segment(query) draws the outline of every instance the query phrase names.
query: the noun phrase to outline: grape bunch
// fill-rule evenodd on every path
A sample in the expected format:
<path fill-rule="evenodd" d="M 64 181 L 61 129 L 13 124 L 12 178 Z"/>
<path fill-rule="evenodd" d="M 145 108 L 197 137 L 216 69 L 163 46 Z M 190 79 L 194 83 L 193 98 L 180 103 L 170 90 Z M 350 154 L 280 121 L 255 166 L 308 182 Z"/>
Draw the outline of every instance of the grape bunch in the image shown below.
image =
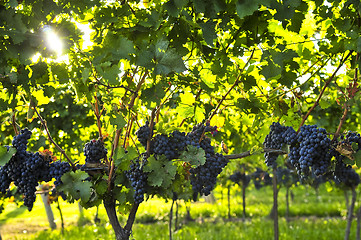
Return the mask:
<path fill-rule="evenodd" d="M 52 163 L 51 162 L 49 169 L 49 175 L 53 177 L 51 178 L 55 178 L 54 184 L 55 186 L 56 187 L 62 184 L 61 178 L 65 173 L 70 171 L 71 169 L 70 164 L 67 162 L 56 161 Z"/>
<path fill-rule="evenodd" d="M 339 185 L 341 184 L 347 187 L 352 188 L 356 187 L 360 182 L 360 177 L 350 165 L 346 165 L 342 160 L 344 158 L 341 157 L 337 158 L 336 163 L 334 174 L 334 179 L 335 183 Z"/>
<path fill-rule="evenodd" d="M 248 185 L 251 179 L 251 176 L 244 173 L 239 172 L 241 171 L 237 171 L 235 172 L 231 175 L 229 177 L 230 180 L 235 183 L 240 184 L 242 182 L 243 185 L 246 186 Z"/>
<path fill-rule="evenodd" d="M 222 171 L 223 168 L 228 164 L 229 160 L 221 154 L 215 152 L 215 148 L 211 145 L 211 141 L 209 138 L 205 137 L 205 133 L 214 131 L 217 127 L 211 127 L 207 121 L 206 125 L 202 124 L 198 124 L 194 126 L 191 132 L 186 135 L 187 138 L 186 143 L 194 146 L 202 148 L 205 152 L 205 157 L 206 159 L 205 164 L 198 166 L 195 168 L 190 169 L 190 180 L 194 194 L 193 198 L 196 199 L 199 194 L 207 196 L 213 190 L 216 183 L 217 177 Z"/>
<path fill-rule="evenodd" d="M 143 167 L 147 164 L 147 160 L 144 155 L 142 162 L 139 159 L 139 158 L 134 161 L 130 166 L 130 170 L 126 171 L 126 175 L 129 180 L 131 183 L 131 185 L 134 190 L 134 200 L 135 204 L 139 204 L 143 202 L 144 200 L 144 194 L 146 193 L 147 185 L 148 174 L 147 173 L 143 171 Z"/>
<path fill-rule="evenodd" d="M 65 172 L 70 171 L 69 163 L 57 161 L 50 164 L 49 158 L 46 158 L 38 152 L 32 153 L 34 152 L 27 151 L 27 145 L 32 133 L 28 129 L 24 129 L 19 132 L 21 133 L 13 138 L 12 144 L 17 150 L 14 156 L 2 167 L 0 167 L 0 192 L 4 194 L 8 192 L 11 182 L 16 186 L 19 193 L 24 195 L 24 205 L 27 206 L 29 211 L 31 211 L 36 197 L 36 188 L 39 182 L 43 181 L 47 182 L 51 181 L 53 177 L 56 179 L 55 184 L 59 183 L 61 177 Z"/>
<path fill-rule="evenodd" d="M 269 174 L 269 173 L 259 168 L 256 168 L 256 170 L 253 174 L 252 172 L 252 177 L 254 184 L 254 185 L 257 190 L 263 187 L 264 186 L 272 185 L 272 178 Z"/>
<path fill-rule="evenodd" d="M 270 127 L 270 132 L 266 137 L 263 144 L 265 149 L 266 148 L 276 150 L 280 150 L 287 144 L 294 144 L 294 143 L 296 139 L 296 134 L 295 130 L 291 127 L 283 126 L 279 123 L 277 122 L 273 122 Z M 279 153 L 269 152 L 264 153 L 265 158 L 265 162 L 268 167 L 275 167 L 276 165 L 276 161 L 279 155 Z"/>
<path fill-rule="evenodd" d="M 303 125 L 297 135 L 296 140 L 290 147 L 290 151 L 288 160 L 290 164 L 296 168 L 298 175 L 302 177 L 313 175 L 318 176 L 322 175 L 326 173 L 331 164 L 332 153 L 331 152 L 331 140 L 328 138 L 326 130 L 322 128 L 319 128 L 315 125 Z"/>
<path fill-rule="evenodd" d="M 5 193 L 9 187 L 12 181 L 18 188 L 18 192 L 24 195 L 24 205 L 28 207 L 29 211 L 32 209 L 34 202 L 36 198 L 35 192 L 39 181 L 50 181 L 51 177 L 48 173 L 49 162 L 44 159 L 38 152 L 34 153 L 26 151 L 28 142 L 31 136 L 31 132 L 27 129 L 20 130 L 20 134 L 14 137 L 12 143 L 17 150 L 16 154 L 0 169 L 0 179 L 4 181 L 1 184 L 0 192 Z"/>
<path fill-rule="evenodd" d="M 190 169 L 190 174 L 191 172 L 190 179 L 194 195 L 195 200 L 198 194 L 198 193 L 202 194 L 206 196 L 210 194 L 216 184 L 217 176 L 221 173 L 222 169 L 226 166 L 229 160 L 221 154 L 217 153 L 215 155 L 207 158 L 205 164 L 199 166 L 195 168 Z"/>
<path fill-rule="evenodd" d="M 137 137 L 139 142 L 143 145 L 144 148 L 147 148 L 147 143 L 148 139 L 151 137 L 151 131 L 149 126 L 149 122 L 147 120 L 145 124 L 145 125 L 140 127 L 135 133 Z"/>
<path fill-rule="evenodd" d="M 214 148 L 211 144 L 211 139 L 205 136 L 206 133 L 216 134 L 217 130 L 217 127 L 212 127 L 208 121 L 206 124 L 198 124 L 194 126 L 191 132 L 187 133 L 176 130 L 168 135 L 164 134 L 158 134 L 150 139 L 150 154 L 154 154 L 155 156 L 164 155 L 169 160 L 178 159 L 182 152 L 186 150 L 187 145 L 191 145 L 204 150 L 206 159 L 205 164 L 197 167 L 190 170 L 190 181 L 196 197 L 198 193 L 208 195 L 214 187 L 218 175 L 227 164 L 228 160 L 221 154 L 216 154 Z M 150 131 L 148 122 L 137 130 L 136 134 L 140 143 L 145 146 L 149 136 L 150 136 Z"/>
<path fill-rule="evenodd" d="M 100 160 L 105 158 L 107 154 L 107 150 L 104 145 L 104 143 L 100 140 L 96 140 L 94 139 L 87 143 L 86 143 L 83 150 L 86 157 L 85 161 L 88 163 L 100 163 Z"/>
<path fill-rule="evenodd" d="M 164 155 L 168 158 L 167 159 L 171 160 L 177 157 L 177 154 L 173 145 L 171 144 L 170 137 L 164 134 L 159 134 L 155 136 L 152 142 L 151 153 L 153 153 L 157 155 Z"/>

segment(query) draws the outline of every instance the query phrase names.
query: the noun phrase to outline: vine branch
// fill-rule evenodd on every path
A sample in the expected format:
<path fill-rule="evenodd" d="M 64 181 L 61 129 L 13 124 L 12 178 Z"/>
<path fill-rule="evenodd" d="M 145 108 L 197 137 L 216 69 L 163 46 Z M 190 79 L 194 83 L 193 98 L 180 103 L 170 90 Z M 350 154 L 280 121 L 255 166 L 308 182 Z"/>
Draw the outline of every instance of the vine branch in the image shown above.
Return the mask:
<path fill-rule="evenodd" d="M 222 98 L 219 102 L 215 109 L 212 113 L 210 117 L 209 116 L 208 121 L 210 121 L 217 112 L 220 107 L 222 103 L 226 98 L 231 91 L 238 85 L 241 79 L 242 74 L 246 67 L 250 62 L 253 57 L 255 50 L 254 48 L 251 54 L 251 55 L 246 63 L 238 75 L 236 80 L 229 90 L 227 92 Z"/>
<path fill-rule="evenodd" d="M 233 159 L 239 159 L 244 158 L 249 156 L 258 154 L 263 153 L 272 153 L 283 154 L 287 154 L 287 152 L 283 150 L 273 149 L 265 148 L 261 151 L 250 152 L 252 151 L 250 150 L 237 154 L 224 155 L 224 157 L 225 157 L 230 160 Z"/>
<path fill-rule="evenodd" d="M 319 103 L 319 102 L 325 91 L 328 86 L 334 78 L 339 69 L 340 69 L 345 62 L 348 58 L 353 52 L 354 51 L 350 51 L 348 55 L 343 59 L 341 61 L 337 68 L 333 73 L 326 83 L 325 84 L 313 105 L 306 114 L 303 118 L 298 130 L 299 131 L 300 129 L 304 124 L 306 120 L 311 113 Z"/>
<path fill-rule="evenodd" d="M 47 126 L 46 122 L 42 117 L 37 110 L 35 106 L 34 105 L 34 110 L 36 113 L 42 125 L 43 125 L 48 137 L 49 141 L 53 144 L 54 144 L 57 149 L 63 154 L 66 159 L 71 166 L 73 170 L 76 170 L 76 166 L 74 164 L 63 149 L 55 142 L 51 136 L 51 135 Z"/>
<path fill-rule="evenodd" d="M 349 107 L 346 101 L 344 104 L 344 111 L 337 129 L 334 135 L 334 141 L 339 136 L 342 128 L 342 126 L 346 119 L 348 111 L 349 111 Z M 351 88 L 348 92 L 349 92 L 349 99 L 353 98 L 354 96 L 352 91 L 353 91 L 356 86 L 357 88 L 358 70 L 356 67 L 353 82 L 353 84 Z M 356 61 L 358 61 L 359 56 L 359 52 L 358 54 L 357 52 Z M 345 96 L 345 99 L 347 99 L 347 96 L 342 92 Z"/>
<path fill-rule="evenodd" d="M 115 163 L 113 159 L 114 154 L 118 146 L 119 142 L 120 135 L 121 131 L 121 129 L 118 129 L 116 132 L 114 139 L 111 153 L 109 161 L 110 161 L 111 165 L 109 173 L 108 182 L 108 191 L 112 190 L 111 189 L 112 184 L 112 180 L 114 173 L 115 167 Z"/>

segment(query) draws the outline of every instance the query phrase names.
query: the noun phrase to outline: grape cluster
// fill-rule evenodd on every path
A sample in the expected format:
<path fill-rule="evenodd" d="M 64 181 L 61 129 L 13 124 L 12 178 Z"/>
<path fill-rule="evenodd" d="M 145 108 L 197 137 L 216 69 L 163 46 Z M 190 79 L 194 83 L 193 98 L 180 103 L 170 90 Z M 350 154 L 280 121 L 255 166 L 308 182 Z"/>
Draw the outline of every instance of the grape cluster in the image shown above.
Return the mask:
<path fill-rule="evenodd" d="M 104 143 L 100 140 L 96 140 L 94 139 L 89 142 L 85 144 L 84 149 L 84 154 L 86 157 L 85 161 L 88 163 L 99 163 L 101 159 L 105 158 L 107 153 L 107 149 L 104 147 Z"/>
<path fill-rule="evenodd" d="M 334 180 L 336 184 L 341 184 L 347 187 L 351 188 L 356 187 L 359 183 L 360 185 L 360 177 L 350 165 L 346 165 L 342 160 L 342 156 L 336 160 L 336 164 L 334 174 Z"/>
<path fill-rule="evenodd" d="M 143 147 L 147 148 L 147 142 L 148 140 L 151 136 L 151 131 L 149 126 L 149 122 L 147 120 L 145 125 L 140 127 L 135 133 L 137 137 L 139 142 L 143 145 Z"/>
<path fill-rule="evenodd" d="M 202 194 L 206 196 L 213 190 L 216 183 L 217 177 L 221 172 L 223 168 L 227 165 L 228 161 L 222 154 L 216 153 L 215 155 L 207 158 L 205 164 L 199 166 L 195 168 L 190 169 L 190 174 L 191 172 L 190 179 L 191 183 L 194 194 L 195 199 L 198 193 Z"/>
<path fill-rule="evenodd" d="M 290 151 L 288 160 L 290 164 L 296 168 L 298 175 L 302 177 L 312 175 L 319 176 L 325 174 L 331 164 L 331 160 L 332 156 L 330 149 L 331 149 L 331 140 L 328 138 L 326 130 L 322 128 L 319 128 L 315 125 L 305 125 L 300 128 L 298 135 L 297 133 L 296 141 L 290 147 Z"/>
<path fill-rule="evenodd" d="M 170 142 L 170 138 L 166 135 L 162 134 L 159 134 L 155 136 L 153 141 L 152 142 L 151 153 L 155 153 L 157 155 L 165 155 L 169 160 L 174 159 L 177 155 L 173 145 L 172 146 Z"/>
<path fill-rule="evenodd" d="M 30 130 L 26 129 L 22 129 L 24 130 L 21 130 L 19 135 L 14 136 L 13 140 L 12 141 L 12 145 L 16 148 L 18 153 L 22 153 L 26 152 L 28 141 L 30 139 L 31 135 L 32 134 Z"/>
<path fill-rule="evenodd" d="M 1 185 L 1 192 L 5 193 L 9 187 L 10 183 L 13 182 L 18 188 L 18 192 L 24 195 L 24 205 L 28 207 L 29 211 L 32 209 L 34 202 L 36 198 L 35 192 L 39 181 L 49 181 L 51 178 L 48 173 L 49 162 L 44 159 L 38 152 L 34 153 L 26 151 L 28 142 L 31 136 L 31 132 L 27 129 L 20 130 L 20 134 L 14 137 L 12 143 L 17 150 L 16 154 L 1 168 L 0 173 L 0 179 L 4 181 Z"/>
<path fill-rule="evenodd" d="M 130 166 L 130 170 L 126 171 L 126 175 L 129 180 L 131 183 L 131 185 L 134 190 L 134 201 L 137 205 L 144 201 L 144 194 L 146 193 L 147 183 L 148 174 L 147 173 L 143 171 L 143 167 L 147 164 L 147 160 L 144 156 L 141 163 L 138 157 Z"/>
<path fill-rule="evenodd" d="M 283 126 L 279 123 L 277 122 L 273 122 L 270 127 L 270 132 L 266 137 L 263 144 L 265 148 L 277 150 L 281 150 L 286 144 L 291 145 L 289 144 L 294 144 L 296 138 L 296 134 L 295 130 L 291 127 Z M 265 162 L 268 167 L 275 167 L 276 165 L 276 161 L 279 155 L 279 153 L 269 152 L 264 153 L 265 158 Z"/>
<path fill-rule="evenodd" d="M 264 186 L 272 185 L 272 178 L 269 174 L 269 173 L 259 168 L 256 168 L 256 171 L 251 175 L 254 183 L 255 188 L 258 189 L 262 188 Z"/>
<path fill-rule="evenodd" d="M 217 127 L 211 127 L 208 122 L 205 124 L 198 124 L 194 126 L 191 132 L 186 135 L 187 138 L 186 143 L 194 146 L 202 148 L 205 152 L 205 157 L 206 159 L 205 164 L 198 166 L 195 168 L 190 169 L 190 180 L 194 194 L 194 199 L 197 199 L 198 193 L 207 196 L 213 190 L 216 183 L 217 177 L 221 172 L 224 167 L 228 164 L 229 160 L 221 154 L 215 153 L 215 149 L 211 144 L 211 140 L 204 135 L 205 133 L 215 131 Z"/>
<path fill-rule="evenodd" d="M 169 160 L 177 159 L 182 152 L 186 150 L 187 145 L 191 145 L 204 150 L 206 159 L 205 164 L 197 167 L 190 170 L 190 181 L 196 197 L 198 193 L 208 195 L 214 187 L 218 175 L 227 164 L 228 160 L 221 154 L 216 154 L 214 148 L 211 144 L 211 139 L 205 136 L 206 133 L 216 134 L 217 130 L 217 127 L 211 127 L 208 121 L 206 124 L 198 124 L 194 126 L 191 132 L 187 133 L 176 130 L 168 135 L 164 134 L 158 134 L 150 139 L 150 154 L 154 154 L 155 156 L 164 155 Z M 146 143 L 150 134 L 148 122 L 137 130 L 136 134 L 141 144 L 146 147 Z"/>
<path fill-rule="evenodd" d="M 241 171 L 237 171 L 235 172 L 231 175 L 229 177 L 230 180 L 235 183 L 240 184 L 242 182 L 243 185 L 246 186 L 248 185 L 251 179 L 251 176 L 244 173 L 239 172 Z"/>
<path fill-rule="evenodd" d="M 56 162 L 51 163 L 49 169 L 49 175 L 53 177 L 51 178 L 55 178 L 54 184 L 55 186 L 56 187 L 62 184 L 61 178 L 65 173 L 70 171 L 71 170 L 70 165 L 68 162 L 54 161 Z"/>
<path fill-rule="evenodd" d="M 354 142 L 357 146 L 357 149 L 355 149 L 356 152 L 360 150 L 361 148 L 361 138 L 360 134 L 353 132 L 348 132 L 345 137 L 343 136 L 341 136 L 342 143 L 346 143 L 350 145 L 352 145 Z"/>
<path fill-rule="evenodd" d="M 43 157 L 38 151 L 34 153 L 26 150 L 28 142 L 31 136 L 31 132 L 27 129 L 22 129 L 20 134 L 14 137 L 12 143 L 17 150 L 15 155 L 2 167 L 0 167 L 0 192 L 4 194 L 8 191 L 12 181 L 16 187 L 19 194 L 24 194 L 24 205 L 27 206 L 30 212 L 37 195 L 35 193 L 39 182 L 41 181 L 50 182 L 54 176 L 58 180 L 65 172 L 70 170 L 70 166 L 66 167 L 64 166 L 68 163 L 55 162 L 51 163 L 48 159 Z M 63 166 L 61 171 L 59 169 L 59 165 Z M 55 172 L 54 169 L 58 169 Z"/>

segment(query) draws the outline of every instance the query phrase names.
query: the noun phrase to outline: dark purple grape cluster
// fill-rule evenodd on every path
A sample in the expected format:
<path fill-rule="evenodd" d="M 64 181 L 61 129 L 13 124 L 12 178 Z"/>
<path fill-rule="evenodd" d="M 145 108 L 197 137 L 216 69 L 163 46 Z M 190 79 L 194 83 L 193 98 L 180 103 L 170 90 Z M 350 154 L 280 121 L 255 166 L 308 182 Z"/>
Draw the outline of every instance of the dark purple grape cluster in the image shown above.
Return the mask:
<path fill-rule="evenodd" d="M 11 183 L 12 182 L 7 173 L 5 170 L 7 169 L 3 167 L 0 167 L 0 193 L 1 193 L 5 194 L 7 191 Z"/>
<path fill-rule="evenodd" d="M 331 140 L 328 138 L 326 130 L 322 128 L 319 128 L 315 125 L 303 125 L 297 135 L 296 140 L 290 147 L 290 151 L 288 160 L 291 165 L 295 167 L 299 176 L 303 177 L 313 175 L 318 176 L 322 175 L 326 173 L 331 164 L 331 160 L 332 156 L 331 151 Z"/>
<path fill-rule="evenodd" d="M 71 169 L 70 164 L 67 162 L 57 161 L 50 163 L 49 171 L 49 175 L 53 177 L 51 178 L 55 178 L 54 184 L 55 186 L 56 187 L 61 184 L 62 184 L 61 178 L 65 173 L 70 171 Z"/>
<path fill-rule="evenodd" d="M 131 183 L 131 185 L 134 190 L 134 195 L 133 195 L 135 204 L 141 204 L 144 200 L 144 193 L 145 195 L 148 184 L 147 186 L 148 173 L 147 173 L 143 171 L 143 167 L 147 164 L 147 160 L 143 155 L 143 158 L 141 162 L 138 157 L 130 166 L 130 170 L 126 171 L 126 175 L 129 180 Z"/>
<path fill-rule="evenodd" d="M 334 174 L 334 180 L 336 184 L 345 186 L 346 187 L 353 188 L 360 184 L 360 176 L 356 172 L 350 165 L 346 165 L 342 160 L 344 158 L 340 157 L 336 160 L 336 164 Z"/>
<path fill-rule="evenodd" d="M 227 165 L 229 160 L 221 154 L 217 153 L 207 158 L 205 164 L 199 166 L 195 168 L 190 169 L 190 174 L 191 172 L 190 179 L 191 183 L 194 194 L 194 199 L 198 198 L 197 197 L 198 193 L 205 196 L 209 195 L 214 188 L 217 180 L 217 176 L 221 173 L 223 168 Z"/>
<path fill-rule="evenodd" d="M 287 144 L 289 145 L 294 143 L 296 139 L 296 135 L 297 135 L 295 131 L 292 127 L 283 126 L 279 123 L 274 121 L 270 127 L 270 132 L 266 137 L 263 144 L 265 149 L 266 148 L 276 150 L 280 150 Z M 275 167 L 276 165 L 276 161 L 279 155 L 279 153 L 269 152 L 264 153 L 265 158 L 265 162 L 268 167 Z"/>
<path fill-rule="evenodd" d="M 216 154 L 214 148 L 211 144 L 211 139 L 205 136 L 206 133 L 213 133 L 217 132 L 217 127 L 211 127 L 208 121 L 206 124 L 198 124 L 194 126 L 191 132 L 187 133 L 176 130 L 168 135 L 163 134 L 159 134 L 150 139 L 150 154 L 154 154 L 155 156 L 164 155 L 169 160 L 178 159 L 182 152 L 186 150 L 187 145 L 191 145 L 198 148 L 202 148 L 205 152 L 206 161 L 204 165 L 199 166 L 190 170 L 191 175 L 190 178 L 193 191 L 197 197 L 198 193 L 208 195 L 214 187 L 217 177 L 224 167 L 227 165 L 228 161 L 222 154 Z M 136 132 L 139 141 L 144 146 L 149 136 L 150 130 L 147 123 Z"/>
<path fill-rule="evenodd" d="M 33 204 L 36 198 L 35 192 L 39 181 L 51 181 L 48 170 L 49 166 L 49 162 L 42 157 L 38 152 L 34 153 L 26 151 L 28 142 L 31 136 L 31 131 L 25 129 L 20 131 L 20 134 L 14 137 L 12 143 L 17 151 L 15 155 L 1 168 L 0 173 L 0 179 L 4 181 L 1 185 L 1 192 L 4 193 L 8 190 L 10 183 L 13 182 L 17 186 L 18 192 L 24 195 L 24 205 L 28 207 L 29 211 L 33 208 Z"/>
<path fill-rule="evenodd" d="M 24 195 L 24 205 L 27 206 L 29 211 L 31 211 L 36 197 L 36 188 L 39 182 L 43 181 L 47 182 L 51 181 L 54 176 L 56 180 L 60 179 L 61 175 L 70 170 L 69 164 L 65 162 L 56 162 L 50 163 L 49 159 L 44 157 L 38 152 L 33 153 L 33 152 L 26 151 L 28 142 L 31 136 L 31 131 L 25 129 L 20 131 L 20 134 L 14 137 L 12 143 L 17 150 L 15 155 L 2 167 L 0 167 L 0 192 L 4 194 L 8 192 L 11 182 L 16 186 L 19 193 Z"/>
<path fill-rule="evenodd" d="M 215 153 L 215 149 L 211 144 L 211 139 L 204 134 L 214 132 L 217 128 L 216 126 L 212 127 L 208 122 L 205 124 L 198 124 L 194 126 L 191 132 L 186 135 L 186 144 L 201 148 L 205 151 L 205 157 L 206 159 L 205 164 L 198 166 L 195 168 L 190 169 L 190 180 L 194 194 L 193 198 L 196 199 L 199 194 L 207 196 L 213 190 L 217 180 L 218 175 L 221 173 L 223 168 L 228 164 L 229 160 L 221 154 Z"/>
<path fill-rule="evenodd" d="M 254 185 L 257 190 L 263 188 L 261 187 L 272 185 L 272 178 L 267 171 L 265 171 L 257 167 L 255 172 L 251 174 L 251 178 L 253 179 Z"/>
<path fill-rule="evenodd" d="M 96 140 L 94 139 L 87 143 L 86 143 L 83 150 L 86 157 L 85 161 L 88 163 L 99 163 L 101 159 L 103 159 L 105 158 L 107 154 L 107 150 L 104 145 L 104 143 L 100 140 Z"/>
<path fill-rule="evenodd" d="M 13 141 L 12 139 L 12 144 L 17 150 L 17 152 L 21 153 L 26 152 L 28 141 L 30 138 L 32 133 L 31 132 L 31 131 L 26 128 L 26 129 L 21 130 L 19 135 L 14 136 Z"/>
<path fill-rule="evenodd" d="M 176 150 L 172 144 L 171 145 L 170 137 L 164 134 L 157 134 L 152 141 L 151 153 L 153 153 L 157 155 L 164 155 L 168 158 L 167 159 L 171 160 L 177 157 L 177 152 L 174 150 Z"/>
<path fill-rule="evenodd" d="M 230 180 L 235 183 L 245 185 L 243 186 L 247 186 L 249 183 L 251 179 L 251 176 L 239 171 L 234 172 L 231 176 L 230 174 L 229 178 Z"/>
<path fill-rule="evenodd" d="M 135 133 L 137 137 L 139 142 L 143 145 L 144 148 L 147 148 L 147 142 L 150 137 L 151 139 L 151 131 L 149 126 L 149 122 L 147 120 L 145 125 L 140 127 Z"/>

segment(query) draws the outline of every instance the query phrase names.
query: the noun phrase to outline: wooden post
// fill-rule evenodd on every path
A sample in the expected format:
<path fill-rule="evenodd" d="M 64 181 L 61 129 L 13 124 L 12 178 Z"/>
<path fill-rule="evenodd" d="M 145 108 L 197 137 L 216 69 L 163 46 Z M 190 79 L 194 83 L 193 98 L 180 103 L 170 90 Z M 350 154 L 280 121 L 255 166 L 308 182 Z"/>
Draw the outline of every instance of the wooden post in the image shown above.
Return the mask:
<path fill-rule="evenodd" d="M 273 186 L 273 210 L 274 230 L 274 240 L 278 240 L 279 238 L 279 234 L 278 217 L 278 193 L 277 180 L 276 173 L 277 169 L 275 166 L 273 169 L 273 182 L 272 180 Z"/>
<path fill-rule="evenodd" d="M 46 213 L 49 225 L 52 230 L 56 229 L 56 224 L 54 220 L 54 216 L 50 203 L 49 204 L 48 194 L 47 192 L 43 192 L 41 193 L 40 193 L 42 200 L 43 201 Z"/>

